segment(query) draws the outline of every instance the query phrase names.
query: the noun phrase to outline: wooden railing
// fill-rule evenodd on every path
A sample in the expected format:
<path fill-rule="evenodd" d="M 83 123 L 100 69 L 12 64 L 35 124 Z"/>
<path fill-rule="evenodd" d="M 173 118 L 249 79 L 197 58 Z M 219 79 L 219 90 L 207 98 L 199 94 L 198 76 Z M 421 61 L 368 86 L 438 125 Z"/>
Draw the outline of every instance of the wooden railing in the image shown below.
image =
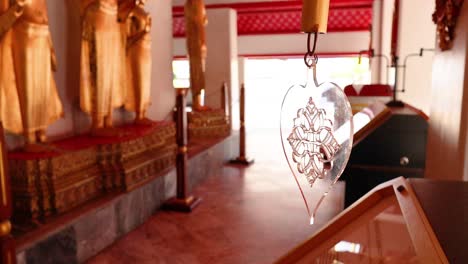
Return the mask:
<path fill-rule="evenodd" d="M 188 194 L 187 162 L 187 154 L 188 156 L 187 140 L 188 128 L 186 106 L 186 89 L 177 89 L 175 118 L 176 120 L 176 138 L 178 149 L 176 159 L 177 184 L 176 197 L 170 199 L 163 205 L 163 209 L 182 212 L 190 212 L 200 203 L 201 199 L 200 199 Z"/>

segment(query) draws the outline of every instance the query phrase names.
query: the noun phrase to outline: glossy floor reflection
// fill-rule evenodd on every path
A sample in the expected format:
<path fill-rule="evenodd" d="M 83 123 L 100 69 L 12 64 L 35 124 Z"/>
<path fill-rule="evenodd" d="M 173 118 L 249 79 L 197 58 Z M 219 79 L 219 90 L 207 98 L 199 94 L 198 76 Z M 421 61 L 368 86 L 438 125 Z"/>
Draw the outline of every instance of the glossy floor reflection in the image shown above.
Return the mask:
<path fill-rule="evenodd" d="M 251 135 L 248 141 L 249 152 L 256 162 L 248 168 L 225 166 L 222 175 L 214 175 L 198 186 L 193 192 L 204 200 L 192 214 L 183 214 L 159 211 L 144 224 L 90 260 L 89 263 L 234 263 L 271 263 L 310 236 L 325 222 L 340 212 L 343 207 L 344 186 L 338 184 L 322 206 L 317 225 L 310 226 L 306 211 L 294 181 L 284 160 L 279 139 L 275 132 L 263 131 Z"/>

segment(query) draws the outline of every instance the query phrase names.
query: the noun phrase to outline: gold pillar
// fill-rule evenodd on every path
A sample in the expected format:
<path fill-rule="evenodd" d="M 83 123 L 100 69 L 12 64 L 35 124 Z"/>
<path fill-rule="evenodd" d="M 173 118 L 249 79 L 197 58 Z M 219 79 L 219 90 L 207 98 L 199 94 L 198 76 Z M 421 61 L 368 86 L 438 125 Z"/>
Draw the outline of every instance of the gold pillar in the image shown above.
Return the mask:
<path fill-rule="evenodd" d="M 186 27 L 187 50 L 190 66 L 190 86 L 192 93 L 193 110 L 201 109 L 201 103 L 202 99 L 201 91 L 206 88 L 205 85 L 205 68 L 207 51 L 205 27 L 207 24 L 206 10 L 203 0 L 187 0 L 184 8 Z"/>

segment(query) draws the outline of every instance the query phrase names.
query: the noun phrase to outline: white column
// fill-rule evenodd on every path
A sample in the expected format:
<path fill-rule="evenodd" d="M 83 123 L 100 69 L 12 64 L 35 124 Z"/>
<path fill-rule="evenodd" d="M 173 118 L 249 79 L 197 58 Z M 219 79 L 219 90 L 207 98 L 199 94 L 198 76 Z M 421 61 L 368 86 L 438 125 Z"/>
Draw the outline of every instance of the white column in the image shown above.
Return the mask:
<path fill-rule="evenodd" d="M 205 105 L 215 108 L 221 108 L 222 88 L 222 84 L 225 80 L 229 88 L 231 101 L 238 101 L 239 88 L 238 71 L 237 28 L 237 14 L 235 10 L 231 9 L 207 9 L 208 24 L 206 29 L 207 45 L 206 78 L 206 90 Z"/>
<path fill-rule="evenodd" d="M 152 28 L 151 32 L 152 44 L 152 69 L 151 92 L 151 100 L 152 104 L 148 110 L 148 118 L 155 120 L 172 119 L 172 111 L 175 104 L 175 90 L 173 87 L 173 70 L 172 72 L 173 46 L 172 17 L 172 6 L 171 1 L 147 1 L 146 10 L 151 14 L 152 20 Z"/>
<path fill-rule="evenodd" d="M 383 17 L 382 19 L 383 9 L 382 0 L 378 0 L 373 3 L 372 29 L 372 47 L 374 50 L 375 54 L 382 54 L 382 27 Z M 386 67 L 384 61 L 377 59 L 373 59 L 375 60 L 371 60 L 371 83 L 384 83 L 386 78 L 385 73 L 382 77 L 382 71 L 381 69 Z"/>
<path fill-rule="evenodd" d="M 391 43 L 392 27 L 394 4 L 394 0 L 380 0 L 381 4 L 381 24 L 379 25 L 380 29 L 380 54 L 386 55 L 390 61 L 391 59 Z M 381 76 L 381 83 L 386 83 L 391 84 L 393 80 L 390 80 L 389 71 L 387 65 L 392 62 L 388 62 L 383 58 L 374 58 L 374 60 L 378 60 L 382 66 L 380 70 Z"/>
<path fill-rule="evenodd" d="M 455 40 L 452 49 L 444 52 L 437 51 L 434 59 L 432 75 L 432 102 L 430 108 L 430 126 L 428 140 L 426 167 L 426 177 L 436 179 L 461 180 L 468 181 L 468 52 L 468 5 L 465 3 L 462 8 L 455 33 Z"/>

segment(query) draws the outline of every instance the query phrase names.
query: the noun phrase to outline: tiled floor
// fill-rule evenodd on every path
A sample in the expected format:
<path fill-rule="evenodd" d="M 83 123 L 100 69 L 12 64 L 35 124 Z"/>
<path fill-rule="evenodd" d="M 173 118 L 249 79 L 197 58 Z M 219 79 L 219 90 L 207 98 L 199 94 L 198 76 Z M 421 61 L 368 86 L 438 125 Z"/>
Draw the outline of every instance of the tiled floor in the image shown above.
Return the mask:
<path fill-rule="evenodd" d="M 88 262 L 93 263 L 234 263 L 238 264 L 259 263 L 271 263 L 310 236 L 328 219 L 339 213 L 342 207 L 344 186 L 338 184 L 322 206 L 319 219 L 320 224 L 309 226 L 305 208 L 284 160 L 276 134 L 264 131 L 253 135 L 248 142 L 251 154 L 256 160 L 255 164 L 247 168 L 228 166 L 224 168 L 222 175 L 214 175 L 196 188 L 194 193 L 204 200 L 192 214 L 182 214 L 170 212 L 158 212 L 143 225 L 127 235 Z"/>

